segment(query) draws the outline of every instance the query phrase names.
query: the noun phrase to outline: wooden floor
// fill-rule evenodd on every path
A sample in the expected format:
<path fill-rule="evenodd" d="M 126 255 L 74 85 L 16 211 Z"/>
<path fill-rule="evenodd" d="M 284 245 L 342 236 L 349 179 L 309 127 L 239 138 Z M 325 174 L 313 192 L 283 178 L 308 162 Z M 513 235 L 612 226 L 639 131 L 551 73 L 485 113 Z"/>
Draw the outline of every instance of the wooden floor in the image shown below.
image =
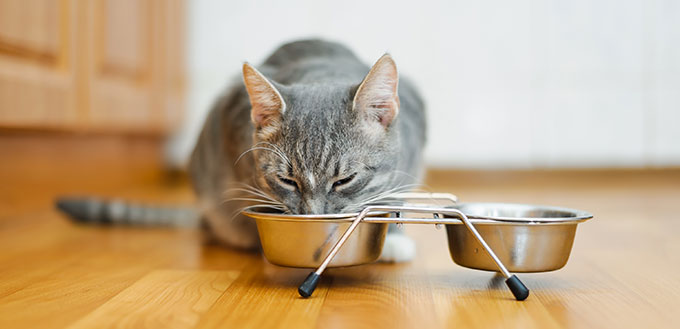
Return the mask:
<path fill-rule="evenodd" d="M 238 252 L 202 244 L 200 234 L 194 230 L 91 227 L 73 224 L 54 210 L 50 201 L 53 194 L 80 192 L 178 204 L 193 202 L 187 185 L 131 184 L 109 188 L 82 182 L 49 188 L 34 181 L 30 187 L 0 190 L 0 328 L 434 328 L 676 328 L 680 304 L 680 171 L 676 170 L 638 172 L 634 171 L 481 173 L 471 172 L 430 172 L 428 189 L 456 193 L 462 201 L 501 201 L 558 205 L 588 210 L 596 215 L 593 220 L 579 226 L 571 258 L 566 267 L 556 272 L 519 275 L 533 293 L 525 302 L 515 302 L 500 279 L 491 273 L 466 269 L 453 264 L 448 254 L 444 231 L 421 225 L 406 227 L 419 246 L 417 259 L 405 265 L 374 264 L 328 271 L 311 299 L 298 298 L 296 287 L 309 271 L 272 266 L 259 254 Z"/>

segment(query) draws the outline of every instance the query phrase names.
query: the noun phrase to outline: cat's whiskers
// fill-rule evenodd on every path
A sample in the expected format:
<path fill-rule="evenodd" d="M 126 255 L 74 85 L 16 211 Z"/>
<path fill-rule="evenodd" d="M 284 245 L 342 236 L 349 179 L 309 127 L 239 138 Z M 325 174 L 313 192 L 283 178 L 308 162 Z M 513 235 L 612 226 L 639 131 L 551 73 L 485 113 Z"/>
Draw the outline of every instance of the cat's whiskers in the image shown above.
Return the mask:
<path fill-rule="evenodd" d="M 292 164 L 290 160 L 281 149 L 277 145 L 267 142 L 262 141 L 257 143 L 253 146 L 261 144 L 267 145 L 271 147 L 278 152 L 279 156 L 283 158 L 289 166 L 292 166 Z"/>
<path fill-rule="evenodd" d="M 238 163 L 244 156 L 250 152 L 257 150 L 264 150 L 272 152 L 283 160 L 290 166 L 292 166 L 290 159 L 286 156 L 280 148 L 273 144 L 266 142 L 258 142 L 248 149 L 239 155 L 233 165 L 239 164 Z M 267 146 L 261 146 L 263 145 L 269 145 Z"/>
<path fill-rule="evenodd" d="M 287 210 L 283 207 L 275 206 L 267 204 L 254 204 L 256 205 L 251 205 L 239 208 L 233 212 L 232 213 L 229 220 L 234 220 L 235 217 L 239 215 L 242 211 L 250 207 L 267 208 L 278 210 L 284 213 L 286 213 Z"/>
<path fill-rule="evenodd" d="M 398 170 L 393 170 L 392 173 L 397 174 L 399 174 L 407 177 L 413 180 L 414 181 L 419 181 L 419 179 L 415 176 L 404 171 Z M 420 187 L 422 190 L 422 192 L 431 192 L 431 186 L 427 184 L 422 183 L 421 182 Z"/>
<path fill-rule="evenodd" d="M 257 183 L 254 179 L 254 182 L 257 187 L 244 183 L 239 182 L 232 185 L 236 187 L 226 189 L 225 196 L 229 193 L 236 192 L 243 192 L 261 197 L 272 201 L 279 202 L 276 198 L 264 191 Z"/>
<path fill-rule="evenodd" d="M 248 202 L 249 204 L 234 211 L 230 216 L 230 220 L 232 220 L 245 209 L 249 207 L 261 207 L 275 209 L 284 213 L 290 212 L 287 206 L 262 190 L 253 186 L 243 183 L 236 183 L 234 185 L 239 187 L 228 188 L 225 192 L 225 196 L 234 195 L 225 199 L 224 203 L 239 201 Z"/>
<path fill-rule="evenodd" d="M 411 188 L 420 186 L 420 184 L 403 184 L 405 177 L 397 182 L 395 182 L 396 178 L 395 174 L 400 174 L 405 176 L 417 182 L 417 178 L 405 172 L 398 170 L 393 170 L 387 173 L 388 179 L 384 186 L 395 186 L 384 190 L 380 190 L 378 193 L 370 195 L 358 202 L 352 203 L 344 208 L 356 208 L 365 206 L 366 204 L 390 197 L 394 194 L 401 192 L 405 192 L 411 190 Z M 355 160 L 351 162 L 363 165 L 366 169 L 368 166 L 363 163 Z"/>
<path fill-rule="evenodd" d="M 274 201 L 270 201 L 261 199 L 253 198 L 230 198 L 223 201 L 226 203 L 236 201 L 244 201 L 261 202 L 265 204 L 280 205 L 281 203 Z"/>
<path fill-rule="evenodd" d="M 402 175 L 407 177 L 408 178 L 412 179 L 414 181 L 418 181 L 418 178 L 404 171 L 398 170 L 395 169 L 390 172 L 391 175 L 396 174 Z"/>
<path fill-rule="evenodd" d="M 258 146 L 254 146 L 243 152 L 237 159 L 234 163 L 234 165 L 238 164 L 238 163 L 243 156 L 252 151 L 259 150 L 264 150 L 272 152 L 278 156 L 286 162 L 286 158 L 280 154 L 275 150 L 267 147 Z"/>
<path fill-rule="evenodd" d="M 259 184 L 258 180 L 253 177 L 253 183 L 254 183 L 256 187 L 246 184 L 244 184 L 244 185 L 249 187 L 254 190 L 267 195 L 272 199 L 274 199 L 276 198 L 266 193 L 262 187 Z M 276 201 L 278 201 L 277 199 Z"/>
<path fill-rule="evenodd" d="M 371 203 L 374 203 L 386 199 L 393 198 L 397 194 L 402 192 L 413 191 L 413 189 L 420 186 L 419 184 L 404 184 L 380 192 L 370 196 L 358 202 L 353 203 L 345 207 L 350 208 L 357 209 L 365 206 Z"/>
<path fill-rule="evenodd" d="M 281 202 L 264 192 L 246 184 L 242 184 L 245 186 L 237 188 L 232 188 L 228 189 L 225 193 L 225 195 L 230 195 L 231 193 L 238 192 L 246 193 L 252 195 L 256 196 L 275 202 Z"/>
<path fill-rule="evenodd" d="M 414 176 L 406 172 L 398 170 L 394 170 L 389 173 L 390 177 L 386 186 L 397 186 L 383 191 L 382 191 L 360 201 L 347 206 L 347 208 L 355 208 L 352 210 L 361 210 L 361 208 L 366 206 L 371 203 L 377 203 L 383 200 L 394 198 L 397 194 L 404 192 L 430 192 L 430 186 L 419 184 L 402 184 L 407 178 L 413 181 L 419 180 Z M 438 200 L 432 199 L 433 203 Z"/>
<path fill-rule="evenodd" d="M 420 184 L 402 184 L 406 181 L 413 181 L 418 180 L 414 176 L 399 170 L 395 170 L 386 173 L 387 181 L 383 186 L 393 186 L 389 188 L 381 190 L 377 193 L 368 196 L 357 202 L 347 205 L 344 209 L 353 211 L 359 210 L 369 204 L 376 203 L 386 199 L 392 199 L 397 193 L 412 191 L 421 186 Z M 259 182 L 253 178 L 253 183 L 258 187 L 243 183 L 235 183 L 235 187 L 229 189 L 225 192 L 225 196 L 234 193 L 238 193 L 233 197 L 228 199 L 224 202 L 236 201 L 259 202 L 259 206 L 267 206 L 270 208 L 278 210 L 284 213 L 291 213 L 290 209 L 283 203 L 267 193 L 259 186 Z M 239 213 L 247 207 L 236 210 L 232 217 Z M 359 165 L 366 167 L 366 165 L 358 161 L 352 161 Z M 261 142 L 260 145 L 269 145 L 275 146 L 269 143 Z M 276 153 L 276 150 L 269 150 Z"/>

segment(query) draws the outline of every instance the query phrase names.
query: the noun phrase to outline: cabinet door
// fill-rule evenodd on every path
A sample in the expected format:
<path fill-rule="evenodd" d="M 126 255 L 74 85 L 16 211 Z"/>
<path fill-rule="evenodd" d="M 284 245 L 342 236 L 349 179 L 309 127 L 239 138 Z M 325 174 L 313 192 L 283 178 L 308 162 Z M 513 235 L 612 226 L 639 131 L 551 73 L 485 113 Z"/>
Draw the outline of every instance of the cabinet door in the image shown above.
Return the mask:
<path fill-rule="evenodd" d="M 173 86 L 182 88 L 176 84 L 179 75 L 175 73 L 184 63 L 175 62 L 182 50 L 179 41 L 183 32 L 180 28 L 183 24 L 177 24 L 182 13 L 179 1 L 147 0 L 102 0 L 91 3 L 88 41 L 91 58 L 89 69 L 90 91 L 90 102 L 89 123 L 96 129 L 119 129 L 152 132 L 166 131 L 178 121 L 180 106 L 179 100 L 180 90 L 173 90 Z"/>
<path fill-rule="evenodd" d="M 184 1 L 180 0 L 0 0 L 0 128 L 51 128 L 80 131 L 131 132 L 146 134 L 166 134 L 178 124 L 183 106 Z"/>
<path fill-rule="evenodd" d="M 64 0 L 0 0 L 0 125 L 6 127 L 34 128 L 39 127 L 60 127 L 77 124 L 80 119 L 75 104 L 75 81 L 74 76 L 72 42 L 74 29 L 72 22 L 74 11 L 73 1 Z"/>

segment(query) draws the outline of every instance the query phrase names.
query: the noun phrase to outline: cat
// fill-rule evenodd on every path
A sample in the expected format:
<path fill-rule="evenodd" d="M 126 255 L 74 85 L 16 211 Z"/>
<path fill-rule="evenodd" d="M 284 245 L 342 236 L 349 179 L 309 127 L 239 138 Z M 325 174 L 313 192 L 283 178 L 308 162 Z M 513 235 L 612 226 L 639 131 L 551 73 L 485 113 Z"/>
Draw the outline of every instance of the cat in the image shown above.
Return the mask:
<path fill-rule="evenodd" d="M 59 198 L 56 206 L 77 221 L 94 223 L 157 225 L 189 225 L 199 220 L 212 240 L 239 249 L 258 249 L 259 241 L 254 221 L 240 214 L 240 210 L 255 202 L 282 212 L 297 214 L 353 213 L 370 203 L 378 203 L 394 193 L 407 191 L 417 186 L 423 171 L 422 156 L 426 133 L 424 102 L 410 82 L 398 76 L 395 61 L 386 53 L 370 68 L 364 64 L 346 47 L 337 43 L 319 40 L 303 40 L 282 45 L 258 69 L 245 62 L 242 77 L 221 95 L 209 113 L 190 159 L 189 172 L 200 210 L 146 206 L 117 200 L 104 201 L 93 198 Z M 381 261 L 407 261 L 415 256 L 415 245 L 411 239 L 391 224 L 386 237 Z"/>
<path fill-rule="evenodd" d="M 254 201 L 283 212 L 297 214 L 350 213 L 358 211 L 366 204 L 378 202 L 392 193 L 412 189 L 418 184 L 423 171 L 422 152 L 426 139 L 425 104 L 409 80 L 399 78 L 395 62 L 389 54 L 384 55 L 370 68 L 359 60 L 351 50 L 341 44 L 320 40 L 303 40 L 285 44 L 274 51 L 258 69 L 247 62 L 243 64 L 242 82 L 237 83 L 221 95 L 209 113 L 190 160 L 189 172 L 207 230 L 215 240 L 235 248 L 248 249 L 258 248 L 259 240 L 254 221 L 240 214 L 240 210 Z M 392 226 L 388 232 L 381 260 L 386 261 L 403 261 L 411 259 L 415 253 L 413 241 Z"/>

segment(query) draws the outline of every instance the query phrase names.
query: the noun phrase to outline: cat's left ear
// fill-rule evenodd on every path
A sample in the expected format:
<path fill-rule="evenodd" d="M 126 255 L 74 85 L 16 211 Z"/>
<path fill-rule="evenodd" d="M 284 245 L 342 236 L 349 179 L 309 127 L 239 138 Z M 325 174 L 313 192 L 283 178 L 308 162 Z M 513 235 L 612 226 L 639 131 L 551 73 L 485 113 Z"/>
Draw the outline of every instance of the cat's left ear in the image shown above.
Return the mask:
<path fill-rule="evenodd" d="M 361 114 L 364 119 L 368 120 L 373 123 L 379 123 L 386 129 L 397 116 L 400 104 L 398 94 L 398 74 L 395 62 L 389 54 L 385 54 L 375 63 L 356 91 L 353 102 L 353 109 Z"/>
<path fill-rule="evenodd" d="M 248 63 L 243 63 L 243 78 L 249 97 L 252 108 L 251 113 L 251 118 L 257 129 L 272 126 L 279 122 L 281 117 L 285 110 L 285 103 L 282 96 L 272 83 L 265 78 L 261 73 Z"/>

